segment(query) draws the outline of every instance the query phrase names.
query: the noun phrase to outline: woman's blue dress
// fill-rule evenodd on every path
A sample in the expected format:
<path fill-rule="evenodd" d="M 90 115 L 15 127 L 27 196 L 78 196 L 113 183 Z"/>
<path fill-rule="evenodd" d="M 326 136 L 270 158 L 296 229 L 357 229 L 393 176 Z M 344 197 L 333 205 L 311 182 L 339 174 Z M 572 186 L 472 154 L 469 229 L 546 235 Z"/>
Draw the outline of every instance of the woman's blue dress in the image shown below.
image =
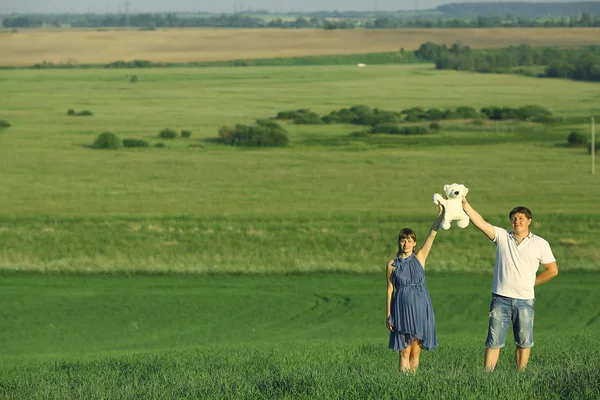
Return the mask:
<path fill-rule="evenodd" d="M 389 348 L 396 351 L 402 350 L 411 345 L 416 337 L 423 349 L 432 350 L 438 347 L 434 314 L 431 299 L 426 286 L 424 270 L 419 260 L 413 254 L 404 259 L 399 257 L 395 258 L 393 264 L 395 268 L 392 273 L 391 280 L 394 286 L 394 291 L 391 302 L 390 322 L 394 328 L 394 332 L 390 332 Z"/>

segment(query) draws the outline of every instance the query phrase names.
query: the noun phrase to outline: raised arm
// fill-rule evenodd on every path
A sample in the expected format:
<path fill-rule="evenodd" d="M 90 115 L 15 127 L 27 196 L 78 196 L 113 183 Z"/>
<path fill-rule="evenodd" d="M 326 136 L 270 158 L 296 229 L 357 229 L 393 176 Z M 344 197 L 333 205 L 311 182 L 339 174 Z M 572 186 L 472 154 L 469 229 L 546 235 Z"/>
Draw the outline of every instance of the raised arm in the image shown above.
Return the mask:
<path fill-rule="evenodd" d="M 390 322 L 391 308 L 391 303 L 393 291 L 392 275 L 394 268 L 392 264 L 394 260 L 390 260 L 387 265 L 386 268 L 387 291 L 386 302 L 386 325 L 389 331 L 393 331 L 393 327 Z"/>
<path fill-rule="evenodd" d="M 431 227 L 427 237 L 424 242 L 422 246 L 415 254 L 415 255 L 420 262 L 424 269 L 425 265 L 426 259 L 431 249 L 436 236 L 444 216 L 445 209 L 442 205 L 438 204 L 439 209 L 438 214 Z"/>
<path fill-rule="evenodd" d="M 494 240 L 495 236 L 495 227 L 483 219 L 483 217 L 476 211 L 472 207 L 467 201 L 466 197 L 463 197 L 462 202 L 463 209 L 469 217 L 471 222 L 483 233 L 491 240 Z"/>

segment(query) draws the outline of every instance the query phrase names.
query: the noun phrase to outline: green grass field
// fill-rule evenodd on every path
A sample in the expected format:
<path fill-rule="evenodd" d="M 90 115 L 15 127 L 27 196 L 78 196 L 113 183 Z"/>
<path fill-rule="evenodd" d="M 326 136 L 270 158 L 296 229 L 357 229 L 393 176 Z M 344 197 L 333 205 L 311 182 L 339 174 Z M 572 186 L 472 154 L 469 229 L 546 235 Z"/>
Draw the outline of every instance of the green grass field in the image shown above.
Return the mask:
<path fill-rule="evenodd" d="M 0 396 L 7 399 L 40 398 L 62 399 L 143 398 L 441 398 L 559 399 L 564 398 L 592 399 L 600 395 L 598 335 L 600 327 L 596 289 L 600 283 L 599 274 L 577 272 L 561 274 L 555 281 L 537 289 L 535 342 L 529 367 L 522 375 L 513 371 L 513 336 L 510 332 L 495 374 L 483 374 L 481 367 L 487 322 L 490 276 L 482 274 L 428 273 L 428 283 L 435 309 L 440 345 L 435 351 L 422 353 L 420 372 L 415 376 L 400 376 L 397 370 L 397 354 L 387 349 L 388 336 L 383 316 L 385 278 L 381 275 L 323 274 L 289 276 L 286 280 L 276 276 L 194 275 L 133 276 L 113 275 L 74 276 L 3 273 L 0 297 L 2 345 L 0 349 Z"/>
<path fill-rule="evenodd" d="M 193 271 L 280 272 L 326 270 L 377 271 L 394 252 L 394 236 L 402 226 L 413 225 L 424 234 L 436 210 L 430 197 L 447 183 L 459 182 L 469 186 L 471 203 L 495 224 L 506 224 L 508 211 L 517 204 L 526 204 L 535 212 L 536 232 L 551 240 L 564 268 L 597 269 L 600 258 L 592 237 L 598 236 L 597 178 L 590 174 L 589 156 L 584 149 L 565 147 L 569 131 L 590 129 L 581 119 L 598 112 L 596 84 L 560 80 L 436 71 L 429 65 L 410 66 L 249 68 L 245 69 L 205 69 L 1 71 L 4 95 L 0 101 L 1 117 L 13 125 L 0 131 L 0 175 L 4 195 L 0 197 L 0 266 L 5 269 L 75 271 Z M 214 143 L 219 127 L 274 117 L 278 111 L 307 107 L 322 114 L 358 103 L 395 111 L 414 106 L 439 107 L 540 104 L 568 122 L 556 125 L 499 123 L 476 127 L 468 122 L 443 122 L 440 134 L 420 136 L 379 135 L 371 140 L 350 140 L 347 135 L 358 127 L 338 125 L 322 126 L 287 125 L 292 145 L 285 149 L 243 150 Z M 492 258 L 488 244 L 478 240 L 476 229 L 443 231 L 431 269 L 478 270 Z M 102 151 L 87 148 L 101 131 L 113 131 L 121 137 L 166 142 L 166 148 Z M 166 127 L 192 130 L 190 139 L 159 140 L 157 132 Z M 93 111 L 91 118 L 66 116 L 69 109 Z M 127 82 L 132 72 L 140 77 L 136 84 Z"/>
<path fill-rule="evenodd" d="M 0 398 L 425 398 L 588 399 L 600 397 L 598 361 L 598 275 L 600 255 L 595 244 L 600 230 L 597 176 L 590 175 L 590 157 L 583 148 L 568 148 L 565 141 L 570 131 L 589 132 L 588 116 L 600 114 L 596 84 L 562 80 L 438 71 L 427 65 L 385 65 L 362 68 L 338 66 L 117 70 L 1 70 L 0 118 L 12 125 L 0 130 L 0 339 Z M 509 209 L 522 203 L 534 210 L 534 231 L 550 241 L 561 272 L 555 280 L 537 289 L 536 344 L 529 369 L 523 375 L 513 372 L 511 334 L 497 373 L 488 376 L 481 371 L 494 249 L 474 226 L 440 232 L 428 262 L 428 283 L 436 310 L 441 348 L 423 356 L 419 375 L 404 377 L 397 374 L 397 355 L 386 349 L 387 335 L 383 321 L 384 265 L 395 253 L 395 237 L 400 228 L 411 225 L 423 237 L 436 212 L 431 196 L 453 181 L 470 187 L 470 203 L 492 223 L 507 227 Z M 244 149 L 225 147 L 215 141 L 219 127 L 273 117 L 280 111 L 307 107 L 321 114 L 359 104 L 397 111 L 414 106 L 427 108 L 542 105 L 565 121 L 553 124 L 443 122 L 440 133 L 421 136 L 381 135 L 367 139 L 349 139 L 356 126 L 308 126 L 287 124 L 291 145 L 281 149 Z M 97 150 L 88 147 L 101 131 L 166 144 L 165 148 Z M 168 127 L 193 131 L 189 139 L 159 140 L 158 131 Z M 90 117 L 66 116 L 70 109 L 93 111 Z M 134 73 L 139 82 L 128 83 Z"/>

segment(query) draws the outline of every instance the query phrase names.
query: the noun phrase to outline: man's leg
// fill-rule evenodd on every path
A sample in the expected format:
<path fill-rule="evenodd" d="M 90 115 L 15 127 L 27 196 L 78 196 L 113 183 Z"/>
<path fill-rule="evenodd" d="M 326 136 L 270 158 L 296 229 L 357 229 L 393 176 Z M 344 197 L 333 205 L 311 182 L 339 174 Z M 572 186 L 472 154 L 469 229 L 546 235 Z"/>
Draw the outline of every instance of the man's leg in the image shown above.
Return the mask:
<path fill-rule="evenodd" d="M 484 358 L 484 369 L 489 372 L 493 372 L 496 366 L 497 362 L 499 358 L 500 350 L 500 348 L 486 348 L 486 350 Z"/>
<path fill-rule="evenodd" d="M 523 371 L 527 366 L 530 355 L 530 350 L 534 343 L 533 336 L 534 314 L 534 299 L 526 300 L 515 300 L 515 305 L 512 316 L 514 337 L 516 346 L 515 357 L 515 366 L 518 371 Z"/>
<path fill-rule="evenodd" d="M 530 348 L 522 348 L 518 346 L 516 347 L 515 356 L 515 361 L 517 370 L 521 371 L 525 369 L 528 363 L 529 358 L 530 354 Z"/>
<path fill-rule="evenodd" d="M 499 358 L 500 350 L 505 344 L 505 340 L 511 319 L 512 299 L 493 294 L 490 308 L 489 319 L 488 336 L 486 342 L 486 350 L 484 358 L 484 366 L 485 370 L 490 372 L 494 371 Z"/>

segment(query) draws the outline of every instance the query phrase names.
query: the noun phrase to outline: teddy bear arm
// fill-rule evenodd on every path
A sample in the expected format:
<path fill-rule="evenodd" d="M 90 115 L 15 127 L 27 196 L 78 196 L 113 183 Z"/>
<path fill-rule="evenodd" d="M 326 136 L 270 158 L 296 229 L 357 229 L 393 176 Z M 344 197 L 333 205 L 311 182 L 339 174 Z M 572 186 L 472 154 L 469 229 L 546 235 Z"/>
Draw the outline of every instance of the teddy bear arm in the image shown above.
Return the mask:
<path fill-rule="evenodd" d="M 441 205 L 445 207 L 446 205 L 446 201 L 440 194 L 436 193 L 433 196 L 433 203 L 437 205 Z"/>

